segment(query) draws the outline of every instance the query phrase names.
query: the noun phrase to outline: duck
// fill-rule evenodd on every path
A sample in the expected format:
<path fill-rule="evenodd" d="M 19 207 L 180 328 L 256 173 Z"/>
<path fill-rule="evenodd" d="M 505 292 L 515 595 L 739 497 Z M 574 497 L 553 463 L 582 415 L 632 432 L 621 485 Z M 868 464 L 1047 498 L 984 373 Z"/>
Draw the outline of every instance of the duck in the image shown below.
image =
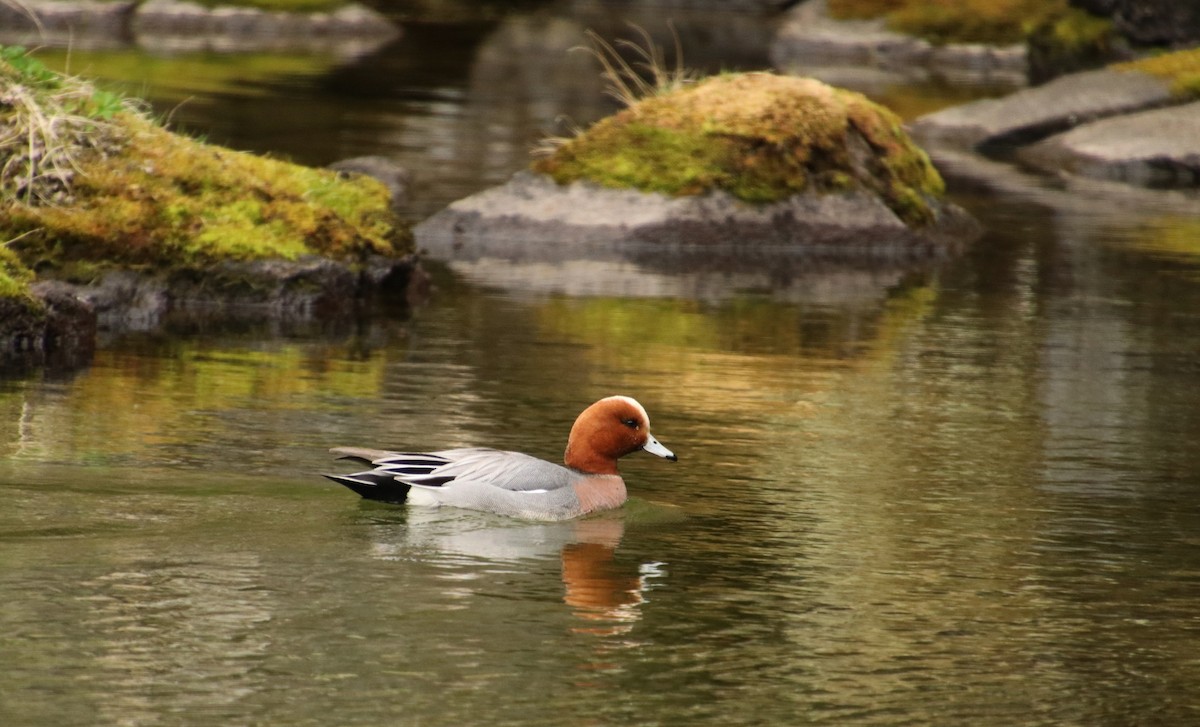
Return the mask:
<path fill-rule="evenodd" d="M 674 462 L 679 458 L 651 434 L 649 417 L 644 407 L 631 396 L 618 395 L 601 398 L 581 412 L 570 430 L 562 465 L 518 452 L 479 447 L 461 448 L 427 452 L 402 452 L 355 447 L 334 447 L 330 452 L 340 458 L 369 465 L 371 469 L 350 474 L 323 474 L 327 478 L 350 489 L 366 499 L 423 506 L 449 506 L 533 520 L 562 521 L 617 508 L 627 500 L 627 488 L 616 464 L 621 457 L 641 450 Z"/>

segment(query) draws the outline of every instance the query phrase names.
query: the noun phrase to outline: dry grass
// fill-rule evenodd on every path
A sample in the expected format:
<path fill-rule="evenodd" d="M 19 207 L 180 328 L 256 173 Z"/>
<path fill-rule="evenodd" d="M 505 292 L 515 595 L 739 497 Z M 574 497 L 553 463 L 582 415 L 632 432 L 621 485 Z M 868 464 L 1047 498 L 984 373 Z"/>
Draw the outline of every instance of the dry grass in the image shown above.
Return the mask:
<path fill-rule="evenodd" d="M 695 80 L 698 75 L 684 68 L 681 41 L 672 24 L 668 26 L 674 42 L 674 67 L 668 67 L 663 48 L 655 43 L 648 32 L 639 26 L 631 24 L 631 28 L 640 36 L 640 42 L 624 39 L 610 43 L 592 30 L 584 32 L 589 41 L 589 46 L 579 48 L 594 56 L 603 68 L 602 75 L 608 85 L 606 92 L 625 106 L 630 106 L 644 98 L 669 92 Z M 631 63 L 621 54 L 623 49 L 635 57 L 635 61 Z"/>
<path fill-rule="evenodd" d="M 674 65 L 668 65 L 664 48 L 654 42 L 648 31 L 634 24 L 629 25 L 638 36 L 638 40 L 620 39 L 610 42 L 591 29 L 584 32 L 589 44 L 571 49 L 585 52 L 593 56 L 601 66 L 601 78 L 606 82 L 605 93 L 627 107 L 632 106 L 642 99 L 671 92 L 697 80 L 700 74 L 687 69 L 684 64 L 682 45 L 674 26 L 668 23 L 674 46 Z M 582 132 L 581 128 L 568 120 L 559 119 L 567 124 L 569 134 L 564 136 L 549 136 L 539 142 L 532 151 L 535 156 L 547 156 Z M 627 60 L 626 55 L 632 56 L 632 60 Z"/>
<path fill-rule="evenodd" d="M 79 79 L 63 77 L 51 72 L 18 47 L 0 47 L 0 196 L 33 205 L 70 203 L 72 186 L 82 159 L 93 154 L 105 155 L 119 150 L 123 143 L 122 135 L 113 120 L 117 114 L 133 110 L 131 103 Z"/>

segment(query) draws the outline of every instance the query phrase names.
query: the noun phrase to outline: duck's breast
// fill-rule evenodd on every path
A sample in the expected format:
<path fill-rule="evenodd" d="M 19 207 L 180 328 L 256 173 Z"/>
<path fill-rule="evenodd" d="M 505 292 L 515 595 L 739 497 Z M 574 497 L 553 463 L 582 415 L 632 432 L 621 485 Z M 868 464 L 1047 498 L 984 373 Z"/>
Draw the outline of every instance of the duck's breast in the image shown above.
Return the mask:
<path fill-rule="evenodd" d="M 571 486 L 578 501 L 581 514 L 611 509 L 621 506 L 627 500 L 627 490 L 623 479 L 618 475 L 588 475 L 577 480 Z"/>

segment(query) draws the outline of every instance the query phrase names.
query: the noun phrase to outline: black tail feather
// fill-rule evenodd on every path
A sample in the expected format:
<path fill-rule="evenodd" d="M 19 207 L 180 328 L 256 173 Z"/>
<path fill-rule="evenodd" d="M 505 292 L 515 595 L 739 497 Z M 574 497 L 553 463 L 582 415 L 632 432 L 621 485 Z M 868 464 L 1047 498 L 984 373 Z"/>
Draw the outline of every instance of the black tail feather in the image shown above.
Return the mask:
<path fill-rule="evenodd" d="M 345 475 L 324 474 L 323 476 L 352 490 L 366 499 L 395 503 L 404 503 L 410 486 L 400 482 L 389 474 L 372 471 L 368 471 Z"/>

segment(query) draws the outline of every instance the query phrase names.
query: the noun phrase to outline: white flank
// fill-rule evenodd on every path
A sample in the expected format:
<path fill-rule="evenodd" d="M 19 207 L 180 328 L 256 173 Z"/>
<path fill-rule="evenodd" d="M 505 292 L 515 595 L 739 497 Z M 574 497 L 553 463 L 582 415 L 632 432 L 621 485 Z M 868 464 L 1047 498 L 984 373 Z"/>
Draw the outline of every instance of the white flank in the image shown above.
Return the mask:
<path fill-rule="evenodd" d="M 440 501 L 431 489 L 419 488 L 414 488 L 410 489 L 407 495 L 407 499 L 409 503 L 422 506 L 441 506 Z"/>

